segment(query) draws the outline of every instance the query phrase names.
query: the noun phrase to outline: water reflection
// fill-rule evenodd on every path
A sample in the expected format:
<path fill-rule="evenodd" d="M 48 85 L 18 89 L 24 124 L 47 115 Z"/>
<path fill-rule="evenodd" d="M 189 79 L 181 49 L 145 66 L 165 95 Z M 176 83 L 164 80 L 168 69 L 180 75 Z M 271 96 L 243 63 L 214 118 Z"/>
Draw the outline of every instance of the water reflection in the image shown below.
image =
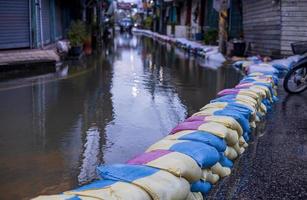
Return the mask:
<path fill-rule="evenodd" d="M 93 126 L 95 127 L 91 127 L 87 132 L 86 130 L 86 141 L 84 145 L 84 149 L 83 156 L 82 164 L 80 169 L 80 173 L 78 176 L 78 181 L 80 184 L 89 182 L 90 181 L 96 178 L 97 178 L 96 169 L 97 165 L 101 162 L 99 157 L 100 151 L 100 133 L 97 127 Z"/>
<path fill-rule="evenodd" d="M 95 168 L 98 164 L 124 162 L 133 156 L 142 152 L 151 144 L 164 136 L 178 123 L 215 97 L 216 93 L 223 88 L 232 86 L 237 83 L 240 76 L 236 71 L 229 67 L 215 68 L 202 67 L 200 60 L 189 56 L 183 57 L 178 54 L 178 50 L 166 44 L 161 44 L 151 39 L 129 35 L 120 35 L 113 40 L 106 41 L 104 50 L 91 57 L 79 62 L 68 62 L 55 73 L 42 76 L 0 83 L 0 125 L 1 129 L 0 140 L 0 199 L 19 199 L 32 197 L 37 195 L 61 192 L 91 180 L 96 177 Z"/>

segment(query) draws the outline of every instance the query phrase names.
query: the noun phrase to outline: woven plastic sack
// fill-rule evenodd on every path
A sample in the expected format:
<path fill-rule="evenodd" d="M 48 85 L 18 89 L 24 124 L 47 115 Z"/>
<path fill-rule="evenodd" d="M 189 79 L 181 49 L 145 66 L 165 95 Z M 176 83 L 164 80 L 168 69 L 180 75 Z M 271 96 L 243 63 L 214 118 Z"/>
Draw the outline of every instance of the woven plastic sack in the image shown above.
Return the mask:
<path fill-rule="evenodd" d="M 208 182 L 201 180 L 200 180 L 192 184 L 191 185 L 191 191 L 194 192 L 199 192 L 204 195 L 208 194 L 212 187 L 212 185 Z"/>
<path fill-rule="evenodd" d="M 212 170 L 210 169 L 203 169 L 202 171 L 202 175 L 201 180 L 206 181 L 214 185 L 215 184 L 220 180 L 220 176 L 217 174 L 212 173 Z"/>
<path fill-rule="evenodd" d="M 147 151 L 148 152 L 160 149 L 165 150 L 169 150 L 182 153 L 189 156 L 195 160 L 201 168 L 205 168 L 210 167 L 217 163 L 220 159 L 220 155 L 218 151 L 213 147 L 209 145 L 198 142 L 187 141 L 181 140 L 165 140 L 165 139 L 159 141 L 151 146 Z"/>
<path fill-rule="evenodd" d="M 222 152 L 224 152 L 225 151 L 227 146 L 225 140 L 224 142 L 223 138 L 216 136 L 213 134 L 205 131 L 185 130 L 183 131 L 176 132 L 176 134 L 166 136 L 165 139 L 168 140 L 186 140 L 193 141 L 197 142 L 204 143 L 213 147 L 217 149 L 217 151 Z"/>
<path fill-rule="evenodd" d="M 84 198 L 80 198 L 74 195 L 67 195 L 59 194 L 57 195 L 41 195 L 37 197 L 30 199 L 33 200 L 81 200 L 79 199 L 84 200 L 96 200 L 98 199 L 89 197 L 85 199 Z"/>
<path fill-rule="evenodd" d="M 204 199 L 202 194 L 198 192 L 190 192 L 186 200 L 203 200 Z"/>
<path fill-rule="evenodd" d="M 128 161 L 127 164 L 138 165 L 144 165 L 148 166 L 153 167 L 167 171 L 178 177 L 182 177 L 189 181 L 191 183 L 196 181 L 200 179 L 202 173 L 200 168 L 198 165 L 191 157 L 184 154 L 178 152 L 174 152 L 167 150 L 155 150 L 155 151 L 144 153 Z"/>
<path fill-rule="evenodd" d="M 83 186 L 74 190 L 64 192 L 64 194 L 47 196 L 40 196 L 34 200 L 99 200 L 151 200 L 151 198 L 147 192 L 139 187 L 133 184 L 122 182 L 110 180 L 100 180 Z"/>
<path fill-rule="evenodd" d="M 83 186 L 75 190 L 64 192 L 64 194 L 69 194 L 76 195 L 79 197 L 94 197 L 92 198 L 111 200 L 111 199 L 118 200 L 116 199 L 131 200 L 137 200 L 146 199 L 150 200 L 151 198 L 147 192 L 139 187 L 133 184 L 123 182 L 119 182 L 109 183 L 107 182 L 113 182 L 109 180 L 101 180 L 92 183 L 88 185 Z"/>
<path fill-rule="evenodd" d="M 226 127 L 237 131 L 238 135 L 241 136 L 243 135 L 243 130 L 240 125 L 234 118 L 226 116 L 193 116 L 185 120 L 185 122 L 201 121 L 208 122 L 214 122 L 222 124 Z"/>
<path fill-rule="evenodd" d="M 150 195 L 153 200 L 185 200 L 190 192 L 190 184 L 183 178 L 179 178 L 166 171 L 146 166 L 140 165 L 115 164 L 117 165 L 106 165 L 98 167 L 97 170 L 102 179 L 107 179 L 121 181 L 134 184 L 140 187 L 146 191 Z"/>
<path fill-rule="evenodd" d="M 209 104 L 208 104 L 199 110 L 204 110 L 206 109 L 213 108 L 228 109 L 233 110 L 240 113 L 241 114 L 250 121 L 255 121 L 256 119 L 256 111 L 252 107 L 246 106 L 242 104 L 234 102 L 235 101 L 231 102 L 232 101 L 227 102 L 223 101 L 225 102 L 215 101 L 217 102 L 212 102 Z"/>
<path fill-rule="evenodd" d="M 247 72 L 248 70 L 248 74 L 251 73 L 258 72 L 269 73 L 274 74 L 278 74 L 279 72 L 278 70 L 271 65 L 266 63 L 261 63 L 259 64 L 254 64 L 249 66 Z"/>
<path fill-rule="evenodd" d="M 171 132 L 171 134 L 174 134 L 180 131 L 189 130 L 198 130 L 208 132 L 221 138 L 225 139 L 226 143 L 230 146 L 234 145 L 239 142 L 238 141 L 239 137 L 237 132 L 233 130 L 228 128 L 221 124 L 213 122 L 194 121 L 192 122 L 184 122 L 175 127 Z"/>

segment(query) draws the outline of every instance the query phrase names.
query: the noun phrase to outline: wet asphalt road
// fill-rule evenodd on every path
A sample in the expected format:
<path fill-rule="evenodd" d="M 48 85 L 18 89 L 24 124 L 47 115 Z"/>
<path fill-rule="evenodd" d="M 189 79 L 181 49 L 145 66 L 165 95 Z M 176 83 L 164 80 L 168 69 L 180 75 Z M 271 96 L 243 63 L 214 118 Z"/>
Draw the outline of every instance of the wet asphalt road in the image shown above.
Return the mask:
<path fill-rule="evenodd" d="M 273 110 L 268 114 L 265 121 L 259 125 L 255 132 L 253 140 L 247 150 L 240 159 L 236 161 L 234 169 L 231 176 L 226 178 L 213 188 L 207 199 L 300 199 L 307 199 L 307 92 L 299 95 L 287 95 L 281 87 L 279 90 L 279 101 L 273 106 Z"/>

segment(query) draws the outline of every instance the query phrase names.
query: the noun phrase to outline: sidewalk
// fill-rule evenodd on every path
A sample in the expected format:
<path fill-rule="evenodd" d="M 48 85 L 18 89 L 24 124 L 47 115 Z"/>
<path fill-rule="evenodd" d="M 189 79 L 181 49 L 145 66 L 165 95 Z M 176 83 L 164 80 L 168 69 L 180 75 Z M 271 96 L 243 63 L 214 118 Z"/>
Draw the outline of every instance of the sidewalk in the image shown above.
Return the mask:
<path fill-rule="evenodd" d="M 29 49 L 26 49 L 22 50 L 16 50 L 4 51 L 0 51 L 0 70 L 4 68 L 4 66 L 6 66 L 5 68 L 9 68 L 9 66 L 20 65 L 24 64 L 45 63 L 51 63 L 59 61 L 60 59 L 56 52 L 53 50 L 30 49 Z"/>
<path fill-rule="evenodd" d="M 281 87 L 278 94 L 279 100 L 274 106 L 272 111 L 268 113 L 265 127 L 263 131 L 258 131 L 250 145 L 240 159 L 235 162 L 234 170 L 230 177 L 226 178 L 217 185 L 213 189 L 206 199 L 295 199 L 307 199 L 307 107 L 307 91 L 301 94 L 296 96 L 287 95 Z"/>

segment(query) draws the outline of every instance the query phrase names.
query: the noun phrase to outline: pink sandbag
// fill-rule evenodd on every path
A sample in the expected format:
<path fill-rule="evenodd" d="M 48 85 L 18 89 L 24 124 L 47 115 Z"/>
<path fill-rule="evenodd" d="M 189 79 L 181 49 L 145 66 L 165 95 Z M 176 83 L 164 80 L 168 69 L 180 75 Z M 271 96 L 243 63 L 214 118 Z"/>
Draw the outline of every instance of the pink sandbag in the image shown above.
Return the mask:
<path fill-rule="evenodd" d="M 144 153 L 128 161 L 127 164 L 136 165 L 145 165 L 151 167 L 157 168 L 168 172 L 178 177 L 183 177 L 191 183 L 198 181 L 202 175 L 202 171 L 195 160 L 191 157 L 182 153 L 168 150 L 157 149 L 159 150 L 156 150 Z"/>
<path fill-rule="evenodd" d="M 173 151 L 165 150 L 155 150 L 157 151 L 152 151 L 145 154 L 143 154 L 139 155 L 132 159 L 128 161 L 127 160 L 127 164 L 142 165 L 143 165 L 152 161 L 158 158 L 168 154 L 172 152 Z"/>
<path fill-rule="evenodd" d="M 234 94 L 237 94 L 241 91 L 238 89 L 225 89 L 221 91 L 216 95 L 221 96 Z"/>
<path fill-rule="evenodd" d="M 181 123 L 178 125 L 173 129 L 172 130 L 170 134 L 171 135 L 181 131 L 188 130 L 198 130 L 198 129 L 201 125 L 205 123 L 204 121 L 192 121 L 190 122 L 185 122 Z"/>

